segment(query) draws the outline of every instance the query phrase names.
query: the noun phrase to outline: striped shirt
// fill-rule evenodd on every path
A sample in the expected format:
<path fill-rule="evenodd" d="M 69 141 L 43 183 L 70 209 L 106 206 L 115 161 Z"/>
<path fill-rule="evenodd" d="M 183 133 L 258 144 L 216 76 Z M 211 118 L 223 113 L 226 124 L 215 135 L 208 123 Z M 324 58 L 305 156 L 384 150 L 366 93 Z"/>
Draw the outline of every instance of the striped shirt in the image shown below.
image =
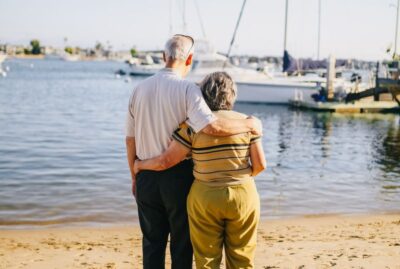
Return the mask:
<path fill-rule="evenodd" d="M 246 133 L 225 137 L 210 136 L 202 132 L 196 133 L 188 125 L 184 123 L 173 133 L 173 139 L 185 146 L 191 149 L 192 156 L 194 164 L 194 176 L 196 180 L 211 186 L 223 186 L 241 184 L 243 181 L 252 180 L 252 170 L 250 162 L 250 145 L 260 140 L 260 136 L 255 136 L 250 133 Z M 213 113 L 219 118 L 232 119 L 246 119 L 246 115 L 233 111 L 222 110 Z"/>

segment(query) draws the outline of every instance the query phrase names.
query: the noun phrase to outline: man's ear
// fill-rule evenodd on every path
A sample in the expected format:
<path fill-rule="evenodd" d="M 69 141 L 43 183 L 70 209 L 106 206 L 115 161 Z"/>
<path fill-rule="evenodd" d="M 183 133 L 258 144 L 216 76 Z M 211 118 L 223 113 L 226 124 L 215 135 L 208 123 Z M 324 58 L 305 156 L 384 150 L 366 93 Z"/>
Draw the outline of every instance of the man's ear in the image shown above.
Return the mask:
<path fill-rule="evenodd" d="M 163 54 L 163 58 L 164 62 L 168 62 L 166 60 L 166 56 L 164 51 Z"/>
<path fill-rule="evenodd" d="M 192 63 L 193 58 L 193 54 L 190 54 L 187 58 L 185 64 L 187 66 L 191 65 Z"/>

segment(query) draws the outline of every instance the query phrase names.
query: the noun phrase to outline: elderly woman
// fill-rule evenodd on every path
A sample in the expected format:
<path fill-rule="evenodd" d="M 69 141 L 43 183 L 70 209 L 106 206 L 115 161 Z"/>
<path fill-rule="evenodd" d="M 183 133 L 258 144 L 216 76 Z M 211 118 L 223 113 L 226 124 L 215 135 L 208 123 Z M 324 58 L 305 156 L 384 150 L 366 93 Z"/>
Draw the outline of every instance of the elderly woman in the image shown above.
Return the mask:
<path fill-rule="evenodd" d="M 194 165 L 194 174 L 195 180 L 192 186 L 188 197 L 187 204 L 191 237 L 197 268 L 220 268 L 223 247 L 225 248 L 226 262 L 226 268 L 254 268 L 254 258 L 256 243 L 256 234 L 260 211 L 259 198 L 253 177 L 265 169 L 266 163 L 260 137 L 247 133 L 225 137 L 215 137 L 201 133 L 195 133 L 187 124 L 182 124 L 173 134 L 173 140 L 167 150 L 161 155 L 152 159 L 135 162 L 136 173 L 142 170 L 165 170 L 183 160 L 191 152 Z M 236 86 L 229 75 L 224 72 L 217 72 L 209 75 L 201 82 L 200 87 L 207 104 L 218 118 L 233 119 L 243 119 L 248 117 L 232 110 L 237 94 Z"/>

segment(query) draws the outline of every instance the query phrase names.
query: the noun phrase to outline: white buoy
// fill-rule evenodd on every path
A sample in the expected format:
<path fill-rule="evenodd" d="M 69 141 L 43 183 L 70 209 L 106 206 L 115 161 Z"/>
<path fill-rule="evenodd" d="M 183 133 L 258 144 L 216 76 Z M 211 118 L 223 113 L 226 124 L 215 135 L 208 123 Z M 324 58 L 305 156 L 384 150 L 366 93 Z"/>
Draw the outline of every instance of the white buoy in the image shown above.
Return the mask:
<path fill-rule="evenodd" d="M 8 66 L 6 66 L 5 69 L 8 73 L 10 71 L 10 67 Z"/>
<path fill-rule="evenodd" d="M 120 79 L 121 77 L 121 75 L 119 74 L 115 74 L 115 78 Z"/>
<path fill-rule="evenodd" d="M 30 65 L 30 68 L 34 68 L 34 64 L 32 62 Z"/>

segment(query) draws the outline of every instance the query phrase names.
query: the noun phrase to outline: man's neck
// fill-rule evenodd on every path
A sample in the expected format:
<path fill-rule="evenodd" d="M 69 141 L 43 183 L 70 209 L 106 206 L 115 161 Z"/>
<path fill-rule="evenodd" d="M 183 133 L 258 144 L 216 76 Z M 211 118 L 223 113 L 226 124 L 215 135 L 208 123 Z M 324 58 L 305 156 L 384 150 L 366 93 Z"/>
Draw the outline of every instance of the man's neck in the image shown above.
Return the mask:
<path fill-rule="evenodd" d="M 183 77 L 185 73 L 184 70 L 184 66 L 182 66 L 182 63 L 175 62 L 173 61 L 169 61 L 171 62 L 167 62 L 165 66 L 166 68 L 170 68 L 171 69 L 182 77 Z"/>

